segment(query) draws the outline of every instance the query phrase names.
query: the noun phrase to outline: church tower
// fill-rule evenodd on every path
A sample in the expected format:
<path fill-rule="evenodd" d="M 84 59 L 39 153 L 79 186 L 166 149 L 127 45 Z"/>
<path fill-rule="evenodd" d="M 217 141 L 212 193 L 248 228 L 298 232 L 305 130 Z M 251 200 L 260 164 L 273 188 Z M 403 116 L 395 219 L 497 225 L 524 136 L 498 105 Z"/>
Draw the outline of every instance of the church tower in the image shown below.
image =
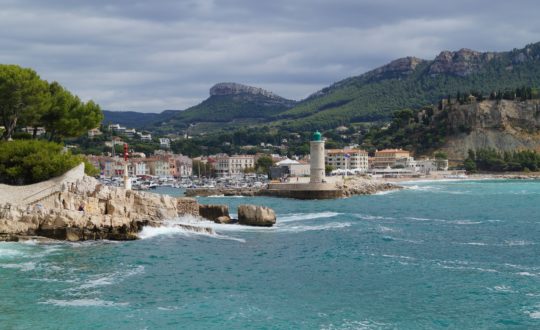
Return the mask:
<path fill-rule="evenodd" d="M 310 183 L 322 183 L 325 178 L 325 152 L 324 141 L 322 140 L 322 136 L 320 132 L 316 131 L 313 135 L 312 139 L 310 142 Z"/>

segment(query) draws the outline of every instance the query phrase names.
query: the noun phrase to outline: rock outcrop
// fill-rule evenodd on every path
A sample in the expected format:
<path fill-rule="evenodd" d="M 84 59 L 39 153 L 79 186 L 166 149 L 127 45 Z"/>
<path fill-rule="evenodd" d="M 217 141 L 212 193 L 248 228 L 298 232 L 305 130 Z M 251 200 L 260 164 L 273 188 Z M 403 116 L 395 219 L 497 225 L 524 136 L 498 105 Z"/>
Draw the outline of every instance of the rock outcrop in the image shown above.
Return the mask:
<path fill-rule="evenodd" d="M 524 102 L 501 100 L 486 100 L 486 101 L 460 105 L 453 105 L 447 108 L 448 114 L 448 130 L 449 134 L 446 142 L 442 149 L 446 152 L 451 159 L 466 159 L 468 149 L 474 150 L 490 148 L 502 151 L 510 151 L 524 149 L 540 151 L 540 101 L 532 100 Z"/>
<path fill-rule="evenodd" d="M 270 98 L 281 99 L 281 97 L 273 93 L 260 88 L 245 85 L 237 83 L 227 82 L 222 82 L 224 83 L 219 83 L 213 86 L 210 90 L 210 96 L 237 95 L 242 94 L 261 95 Z"/>
<path fill-rule="evenodd" d="M 137 238 L 137 233 L 146 225 L 159 227 L 164 220 L 184 215 L 198 216 L 199 208 L 196 200 L 189 198 L 176 198 L 168 196 L 128 190 L 103 185 L 93 178 L 85 176 L 75 182 L 65 182 L 60 185 L 59 191 L 55 191 L 39 200 L 26 204 L 0 203 L 0 240 L 15 240 L 20 236 L 34 235 L 73 241 L 93 239 L 103 239 L 124 240 Z"/>
<path fill-rule="evenodd" d="M 456 52 L 448 51 L 443 51 L 438 55 L 430 66 L 428 73 L 433 76 L 440 74 L 451 74 L 464 77 L 478 71 L 485 66 L 488 62 L 501 55 L 499 53 L 489 52 L 482 53 L 468 49 L 462 49 Z"/>
<path fill-rule="evenodd" d="M 267 207 L 247 204 L 243 205 L 239 205 L 238 210 L 238 220 L 239 224 L 255 226 L 259 226 L 270 227 L 274 225 L 276 221 L 276 216 L 273 210 Z"/>
<path fill-rule="evenodd" d="M 229 209 L 227 205 L 221 205 L 209 204 L 205 205 L 200 203 L 199 208 L 199 215 L 203 218 L 210 220 L 215 221 L 221 217 L 226 217 L 230 219 L 229 213 Z"/>
<path fill-rule="evenodd" d="M 404 188 L 394 184 L 366 178 L 354 177 L 350 177 L 342 183 L 338 185 L 338 189 L 342 191 L 343 197 L 349 197 L 355 195 L 368 195 L 386 191 L 397 190 Z"/>
<path fill-rule="evenodd" d="M 371 77 L 371 80 L 376 80 L 398 78 L 404 78 L 412 74 L 415 70 L 417 66 L 428 61 L 415 57 L 405 57 L 393 61 L 388 64 L 378 68 L 368 73 Z"/>

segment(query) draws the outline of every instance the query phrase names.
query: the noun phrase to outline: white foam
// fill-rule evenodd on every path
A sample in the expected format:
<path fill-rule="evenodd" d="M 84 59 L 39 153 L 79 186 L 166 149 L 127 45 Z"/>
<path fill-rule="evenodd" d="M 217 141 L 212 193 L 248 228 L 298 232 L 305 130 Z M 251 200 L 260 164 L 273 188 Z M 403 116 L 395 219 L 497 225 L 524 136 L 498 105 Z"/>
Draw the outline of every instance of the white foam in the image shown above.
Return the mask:
<path fill-rule="evenodd" d="M 305 226 L 291 226 L 276 228 L 276 231 L 283 232 L 294 232 L 294 233 L 310 231 L 314 231 L 331 230 L 344 228 L 349 227 L 353 224 L 347 222 L 343 223 L 335 222 L 331 222 L 333 223 L 321 224 L 323 225 Z"/>
<path fill-rule="evenodd" d="M 319 213 L 303 213 L 287 214 L 282 216 L 278 216 L 277 218 L 277 222 L 288 222 L 304 220 L 309 220 L 323 218 L 329 218 L 334 217 L 338 215 L 340 215 L 340 213 L 334 212 L 321 212 Z"/>
<path fill-rule="evenodd" d="M 378 228 L 379 232 L 384 233 L 393 233 L 400 232 L 400 230 L 384 226 L 378 226 Z"/>
<path fill-rule="evenodd" d="M 456 243 L 459 244 L 465 245 L 480 246 L 487 246 L 488 244 L 481 242 L 468 242 L 464 243 Z"/>
<path fill-rule="evenodd" d="M 463 220 L 450 220 L 445 222 L 458 225 L 473 225 L 480 224 L 483 222 L 479 221 Z"/>
<path fill-rule="evenodd" d="M 4 264 L 0 264 L 1 269 L 2 268 L 9 269 L 18 269 L 25 272 L 34 270 L 36 267 L 36 263 L 34 262 L 23 262 L 25 263 L 21 263 L 15 264 L 16 263 Z"/>
<path fill-rule="evenodd" d="M 513 289 L 509 286 L 503 285 L 499 285 L 501 286 L 495 286 L 492 288 L 488 288 L 488 290 L 497 292 L 508 293 L 514 293 L 517 291 L 511 290 Z"/>
<path fill-rule="evenodd" d="M 212 222 L 193 217 L 183 217 L 168 221 L 166 221 L 161 227 L 144 227 L 142 231 L 138 234 L 141 239 L 148 239 L 160 236 L 173 236 L 178 235 L 186 237 L 201 236 L 219 239 L 232 240 L 241 242 L 245 242 L 245 240 L 215 233 L 210 233 L 204 230 L 198 231 L 179 226 L 177 225 L 187 225 L 200 228 L 202 229 L 207 228 L 215 229 L 222 226 L 236 226 L 234 225 L 226 225 L 216 224 Z"/>
<path fill-rule="evenodd" d="M 86 299 L 64 300 L 50 299 L 44 302 L 39 302 L 42 304 L 49 304 L 64 307 L 68 306 L 73 307 L 82 307 L 95 306 L 100 307 L 105 306 L 103 307 L 120 306 L 126 306 L 130 304 L 126 303 L 116 303 L 111 301 L 107 301 L 95 298 L 93 299 Z"/>
<path fill-rule="evenodd" d="M 354 214 L 355 217 L 365 220 L 393 220 L 394 218 L 379 216 L 370 215 L 360 214 Z"/>
<path fill-rule="evenodd" d="M 533 312 L 529 312 L 529 316 L 534 319 L 540 319 L 540 311 L 535 311 Z"/>
<path fill-rule="evenodd" d="M 505 243 L 506 245 L 511 246 L 522 246 L 533 245 L 536 243 L 524 240 L 506 240 Z"/>
<path fill-rule="evenodd" d="M 398 192 L 401 190 L 398 189 L 394 189 L 392 190 L 380 191 L 373 194 L 372 195 L 380 196 L 381 195 L 386 195 Z"/>
<path fill-rule="evenodd" d="M 539 275 L 528 272 L 519 272 L 515 274 L 518 274 L 516 275 L 531 277 L 536 277 Z"/>
<path fill-rule="evenodd" d="M 418 221 L 433 221 L 437 219 L 424 218 L 416 217 L 406 217 L 406 219 Z"/>

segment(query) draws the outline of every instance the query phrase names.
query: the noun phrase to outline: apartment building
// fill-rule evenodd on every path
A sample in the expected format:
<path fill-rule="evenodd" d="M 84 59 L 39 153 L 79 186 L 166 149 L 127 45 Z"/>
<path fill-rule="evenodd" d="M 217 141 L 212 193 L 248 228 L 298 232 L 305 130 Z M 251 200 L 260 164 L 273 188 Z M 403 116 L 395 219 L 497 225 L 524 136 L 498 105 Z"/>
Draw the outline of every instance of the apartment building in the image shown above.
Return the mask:
<path fill-rule="evenodd" d="M 243 174 L 246 168 L 253 168 L 255 165 L 255 157 L 252 155 L 237 155 L 229 156 L 225 154 L 216 155 L 214 165 L 215 167 L 216 175 L 222 177 L 226 177 L 235 176 Z"/>
<path fill-rule="evenodd" d="M 350 170 L 362 172 L 366 172 L 369 168 L 368 163 L 368 154 L 365 150 L 350 148 L 352 149 L 327 149 L 325 155 L 325 164 L 331 166 L 335 169 Z"/>
<path fill-rule="evenodd" d="M 398 161 L 402 162 L 406 162 L 411 159 L 409 151 L 401 149 L 386 149 L 382 150 L 377 150 L 372 160 L 371 168 L 385 168 L 389 167 L 392 168 L 396 166 Z"/>

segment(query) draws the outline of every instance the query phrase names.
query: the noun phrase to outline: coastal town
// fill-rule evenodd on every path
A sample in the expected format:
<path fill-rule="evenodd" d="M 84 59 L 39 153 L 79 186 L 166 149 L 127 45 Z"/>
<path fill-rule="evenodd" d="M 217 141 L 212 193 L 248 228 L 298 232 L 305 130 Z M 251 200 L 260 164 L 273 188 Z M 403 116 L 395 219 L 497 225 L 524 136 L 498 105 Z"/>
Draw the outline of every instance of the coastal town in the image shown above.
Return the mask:
<path fill-rule="evenodd" d="M 103 147 L 111 147 L 115 145 L 125 145 L 128 158 L 124 161 L 124 154 L 114 154 L 114 147 L 103 155 L 87 155 L 86 158 L 99 170 L 101 179 L 112 184 L 119 183 L 127 167 L 127 175 L 134 181 L 136 189 L 152 188 L 159 185 L 188 188 L 199 185 L 213 186 L 231 182 L 224 179 L 232 179 L 233 184 L 265 185 L 269 180 L 283 182 L 304 180 L 310 176 L 310 155 L 293 155 L 289 157 L 271 153 L 239 154 L 230 155 L 223 153 L 190 158 L 188 155 L 176 154 L 170 150 L 170 138 L 159 138 L 160 148 L 148 155 L 144 153 L 131 151 L 121 137 L 131 138 L 137 134 L 142 140 L 151 139 L 150 135 L 131 129 L 127 129 L 118 124 L 110 124 L 109 129 L 117 133 L 113 141 L 106 141 Z M 442 175 L 452 175 L 448 170 L 448 160 L 440 157 L 433 158 L 423 157 L 416 160 L 409 151 L 401 149 L 390 149 L 376 150 L 371 157 L 366 150 L 358 149 L 358 145 L 352 145 L 339 149 L 324 149 L 324 171 L 327 176 L 368 176 L 378 178 L 396 178 L 421 177 L 438 173 Z M 88 132 L 88 136 L 93 137 L 102 134 L 97 128 Z M 266 159 L 265 165 L 261 166 L 260 159 Z"/>

